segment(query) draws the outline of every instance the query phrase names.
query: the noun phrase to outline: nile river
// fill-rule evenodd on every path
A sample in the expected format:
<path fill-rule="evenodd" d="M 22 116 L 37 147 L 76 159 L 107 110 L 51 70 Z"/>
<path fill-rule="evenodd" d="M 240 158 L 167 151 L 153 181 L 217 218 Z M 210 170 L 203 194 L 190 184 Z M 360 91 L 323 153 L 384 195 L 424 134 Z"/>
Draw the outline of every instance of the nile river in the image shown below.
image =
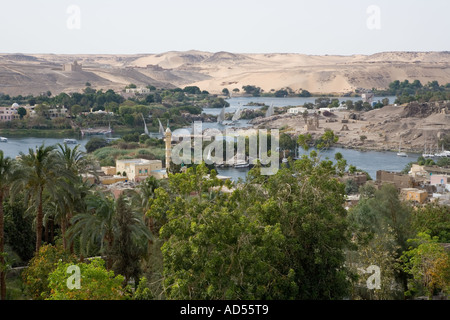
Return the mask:
<path fill-rule="evenodd" d="M 334 154 L 340 152 L 347 161 L 348 165 L 352 164 L 358 168 L 368 172 L 373 179 L 375 179 L 377 170 L 396 171 L 401 171 L 409 162 L 417 160 L 419 154 L 408 154 L 408 157 L 398 157 L 395 152 L 363 151 L 339 148 L 333 148 L 322 152 L 322 157 L 327 158 L 334 159 Z M 8 137 L 8 143 L 0 143 L 0 149 L 4 151 L 5 155 L 11 157 L 16 157 L 21 152 L 28 153 L 29 148 L 35 148 L 43 143 L 46 145 L 54 145 L 58 143 L 63 143 L 64 138 L 47 138 L 25 137 L 16 138 L 14 137 Z M 294 106 L 301 105 L 306 102 L 314 102 L 315 98 L 288 98 L 241 97 L 228 99 L 230 106 L 226 112 L 234 112 L 237 107 L 241 106 L 245 108 L 245 104 L 251 102 L 258 102 L 276 106 Z M 239 177 L 244 178 L 248 170 L 246 169 L 222 168 L 218 168 L 219 174 L 229 176 L 236 181 Z M 91 137 L 86 137 L 82 139 L 77 139 L 82 151 L 86 151 L 84 147 Z M 204 109 L 205 113 L 217 114 L 221 109 Z M 209 127 L 217 127 L 215 123 L 205 124 L 204 128 Z M 340 100 L 348 100 L 346 99 L 358 100 L 358 98 L 340 98 Z M 246 126 L 246 121 L 242 121 L 241 126 Z M 392 103 L 393 97 L 389 97 Z M 299 154 L 303 154 L 300 149 Z M 259 107 L 250 107 L 254 109 Z"/>

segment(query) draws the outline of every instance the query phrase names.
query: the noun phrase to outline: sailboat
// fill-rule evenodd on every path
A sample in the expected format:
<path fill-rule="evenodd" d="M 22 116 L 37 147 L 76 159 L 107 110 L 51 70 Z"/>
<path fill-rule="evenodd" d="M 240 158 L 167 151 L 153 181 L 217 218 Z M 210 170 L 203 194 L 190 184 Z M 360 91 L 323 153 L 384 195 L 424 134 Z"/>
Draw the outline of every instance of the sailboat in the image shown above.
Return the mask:
<path fill-rule="evenodd" d="M 232 119 L 232 123 L 235 124 L 236 124 L 239 119 L 240 119 L 242 112 L 242 110 L 240 106 L 239 106 L 237 110 L 233 116 Z"/>
<path fill-rule="evenodd" d="M 444 145 L 442 145 L 442 151 L 438 153 L 435 154 L 436 157 L 450 157 L 450 151 L 444 150 Z"/>
<path fill-rule="evenodd" d="M 265 116 L 266 118 L 274 115 L 274 110 L 273 103 L 267 110 Z"/>
<path fill-rule="evenodd" d="M 403 157 L 407 157 L 407 154 L 405 152 L 401 152 L 401 142 L 400 140 L 399 146 L 399 150 L 397 154 L 397 156 Z"/>
<path fill-rule="evenodd" d="M 426 146 L 425 144 L 424 153 L 421 155 L 425 158 L 430 158 L 434 157 L 434 154 L 430 153 L 432 152 L 428 153 L 426 151 Z M 431 147 L 430 150 L 431 152 Z"/>
<path fill-rule="evenodd" d="M 158 117 L 159 127 L 159 135 L 164 136 L 165 133 L 164 128 L 162 125 L 162 124 L 159 118 Z"/>
<path fill-rule="evenodd" d="M 225 106 L 224 106 L 221 111 L 219 115 L 218 114 L 217 123 L 221 125 L 225 119 Z"/>
<path fill-rule="evenodd" d="M 148 136 L 150 136 L 149 133 L 145 120 L 144 116 L 143 115 L 142 113 L 141 115 L 143 119 L 144 125 L 144 133 Z"/>

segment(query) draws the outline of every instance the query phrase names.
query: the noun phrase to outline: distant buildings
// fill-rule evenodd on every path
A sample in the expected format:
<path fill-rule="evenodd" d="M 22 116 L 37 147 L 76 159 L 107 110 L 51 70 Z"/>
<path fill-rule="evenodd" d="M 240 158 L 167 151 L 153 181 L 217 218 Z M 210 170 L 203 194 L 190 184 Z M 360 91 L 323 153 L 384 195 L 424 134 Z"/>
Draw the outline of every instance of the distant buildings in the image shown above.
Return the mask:
<path fill-rule="evenodd" d="M 288 113 L 293 114 L 301 114 L 305 112 L 305 111 L 309 113 L 309 112 L 313 112 L 312 110 L 310 111 L 306 108 L 304 107 L 296 107 L 288 109 Z"/>
<path fill-rule="evenodd" d="M 10 107 L 0 107 L 0 122 L 5 122 L 13 120 L 20 117 L 18 116 L 17 110 L 20 106 L 16 103 L 15 103 Z"/>
<path fill-rule="evenodd" d="M 62 67 L 62 71 L 69 72 L 81 72 L 82 70 L 82 66 L 80 63 L 79 65 L 77 61 L 72 62 L 74 63 L 64 64 Z"/>
<path fill-rule="evenodd" d="M 126 88 L 125 91 L 127 93 L 134 93 L 143 94 L 147 94 L 151 92 L 150 89 L 146 88 Z"/>
<path fill-rule="evenodd" d="M 384 183 L 390 183 L 394 185 L 398 190 L 405 188 L 413 188 L 416 186 L 414 178 L 408 175 L 401 174 L 396 172 L 390 172 L 380 170 L 376 172 L 376 178 L 377 182 Z"/>
<path fill-rule="evenodd" d="M 137 182 L 145 179 L 150 176 L 154 176 L 157 178 L 162 178 L 164 175 L 164 171 L 162 168 L 162 160 L 132 159 L 127 160 L 116 160 L 116 172 L 120 172 L 123 176 L 127 176 L 128 180 Z"/>
<path fill-rule="evenodd" d="M 369 93 L 364 93 L 361 95 L 363 103 L 366 102 L 370 104 L 371 105 L 372 105 L 374 96 L 374 93 L 368 92 Z"/>

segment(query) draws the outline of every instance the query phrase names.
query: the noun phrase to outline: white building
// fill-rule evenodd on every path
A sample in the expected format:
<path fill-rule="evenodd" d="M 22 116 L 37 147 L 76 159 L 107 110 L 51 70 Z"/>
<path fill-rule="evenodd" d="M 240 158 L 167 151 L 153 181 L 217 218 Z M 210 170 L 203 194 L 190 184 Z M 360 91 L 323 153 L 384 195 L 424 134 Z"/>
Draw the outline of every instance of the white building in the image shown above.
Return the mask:
<path fill-rule="evenodd" d="M 312 109 L 311 111 L 304 107 L 293 107 L 295 108 L 290 108 L 288 111 L 288 113 L 293 114 L 297 114 L 301 113 L 300 114 L 305 112 L 306 110 L 309 113 L 314 111 Z"/>
<path fill-rule="evenodd" d="M 150 89 L 146 88 L 126 88 L 125 92 L 128 93 L 133 93 L 146 94 L 150 93 Z"/>
<path fill-rule="evenodd" d="M 20 106 L 16 103 L 15 103 L 10 107 L 0 107 L 0 122 L 4 122 L 13 120 L 20 117 L 19 116 L 17 113 L 17 110 Z"/>

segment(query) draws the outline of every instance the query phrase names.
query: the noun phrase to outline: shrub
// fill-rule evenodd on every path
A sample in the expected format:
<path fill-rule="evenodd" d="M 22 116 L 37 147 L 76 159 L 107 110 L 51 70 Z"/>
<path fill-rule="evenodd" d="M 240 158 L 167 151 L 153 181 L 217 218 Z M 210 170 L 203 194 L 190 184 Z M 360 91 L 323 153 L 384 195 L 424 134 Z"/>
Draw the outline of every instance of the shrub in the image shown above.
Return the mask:
<path fill-rule="evenodd" d="M 49 245 L 42 245 L 38 253 L 30 260 L 27 269 L 23 271 L 22 275 L 28 294 L 35 300 L 42 300 L 47 298 L 50 296 L 51 292 L 48 286 L 49 283 L 48 278 L 49 274 L 56 269 L 56 264 L 60 261 L 71 263 L 75 263 L 77 260 L 75 256 L 71 255 L 61 247 Z"/>
<path fill-rule="evenodd" d="M 87 152 L 90 153 L 107 145 L 107 143 L 106 139 L 94 137 L 95 138 L 92 138 L 87 142 L 85 147 Z"/>
<path fill-rule="evenodd" d="M 58 262 L 57 266 L 53 272 L 48 276 L 51 293 L 46 300 L 124 300 L 129 298 L 129 294 L 126 292 L 128 288 L 123 288 L 122 284 L 125 278 L 121 275 L 115 276 L 113 271 L 106 270 L 104 260 L 100 259 L 94 259 L 89 263 L 79 263 L 75 265 L 80 268 L 80 287 L 70 289 L 67 284 L 70 280 L 71 274 L 66 272 L 72 264 L 70 263 Z"/>

